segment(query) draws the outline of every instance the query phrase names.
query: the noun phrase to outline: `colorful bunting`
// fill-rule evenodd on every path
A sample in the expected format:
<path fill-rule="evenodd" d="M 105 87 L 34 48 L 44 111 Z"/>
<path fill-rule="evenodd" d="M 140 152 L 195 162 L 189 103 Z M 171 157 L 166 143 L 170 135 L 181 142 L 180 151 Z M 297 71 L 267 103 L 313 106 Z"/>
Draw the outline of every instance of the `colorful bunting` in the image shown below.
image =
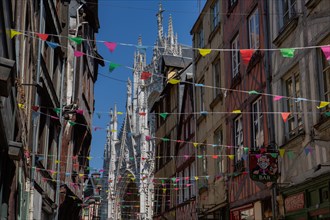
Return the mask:
<path fill-rule="evenodd" d="M 36 33 L 36 34 L 41 40 L 46 41 L 49 35 L 48 34 Z"/>
<path fill-rule="evenodd" d="M 203 57 L 207 55 L 211 52 L 211 49 L 198 49 L 200 53 Z"/>
<path fill-rule="evenodd" d="M 59 45 L 59 44 L 54 42 L 46 41 L 46 44 L 53 49 L 57 48 Z"/>
<path fill-rule="evenodd" d="M 280 51 L 283 57 L 288 58 L 293 58 L 294 56 L 294 54 L 295 50 L 293 49 L 287 48 L 283 48 L 285 49 L 280 49 Z"/>
<path fill-rule="evenodd" d="M 232 113 L 237 114 L 243 113 L 240 111 L 242 110 L 233 110 Z"/>
<path fill-rule="evenodd" d="M 282 99 L 284 97 L 282 96 L 276 96 L 272 99 L 275 101 L 278 101 Z"/>
<path fill-rule="evenodd" d="M 285 153 L 285 149 L 280 149 L 279 152 L 280 152 L 280 156 L 283 157 Z"/>
<path fill-rule="evenodd" d="M 104 45 L 108 48 L 110 52 L 113 52 L 115 49 L 117 45 L 116 43 L 112 42 L 104 42 Z"/>
<path fill-rule="evenodd" d="M 74 51 L 74 56 L 76 57 L 80 57 L 86 54 L 82 53 L 84 52 L 78 51 Z"/>
<path fill-rule="evenodd" d="M 31 106 L 31 109 L 36 112 L 39 110 L 39 106 Z"/>
<path fill-rule="evenodd" d="M 198 146 L 198 143 L 194 142 L 193 145 L 195 148 Z"/>
<path fill-rule="evenodd" d="M 322 101 L 321 101 L 319 106 L 316 107 L 319 109 L 323 108 L 329 105 L 330 103 L 330 102 Z"/>
<path fill-rule="evenodd" d="M 115 64 L 117 63 L 110 62 L 109 67 L 109 72 L 115 71 L 113 70 L 120 66 L 122 65 L 118 64 Z"/>
<path fill-rule="evenodd" d="M 10 32 L 10 38 L 13 39 L 16 35 L 20 35 L 24 33 L 22 33 L 11 29 Z"/>
<path fill-rule="evenodd" d="M 74 42 L 78 45 L 81 44 L 84 39 L 80 37 L 69 37 L 70 40 Z"/>
<path fill-rule="evenodd" d="M 230 160 L 234 160 L 235 156 L 236 155 L 228 155 L 228 156 Z"/>
<path fill-rule="evenodd" d="M 72 126 L 76 125 L 76 123 L 72 121 L 67 122 L 70 123 L 68 124 Z"/>
<path fill-rule="evenodd" d="M 285 123 L 286 122 L 288 118 L 291 113 L 289 112 L 282 112 L 281 115 L 284 122 Z"/>
<path fill-rule="evenodd" d="M 248 91 L 248 94 L 251 95 L 255 94 L 256 95 L 260 94 L 260 93 L 254 90 L 250 91 Z"/>
<path fill-rule="evenodd" d="M 240 50 L 241 56 L 244 64 L 247 64 L 245 65 L 249 64 L 251 58 L 254 52 L 254 50 L 252 49 L 243 49 L 245 50 Z"/>
<path fill-rule="evenodd" d="M 77 109 L 76 112 L 78 114 L 83 115 L 83 110 L 81 109 Z"/>
<path fill-rule="evenodd" d="M 195 84 L 196 87 L 204 87 L 204 84 Z"/>
<path fill-rule="evenodd" d="M 152 76 L 152 74 L 148 72 L 142 72 L 141 74 L 141 78 L 139 79 L 143 80 L 146 80 Z"/>
<path fill-rule="evenodd" d="M 168 83 L 172 84 L 176 84 L 180 83 L 180 80 L 176 79 L 172 79 L 174 78 L 170 79 L 169 78 Z"/>
<path fill-rule="evenodd" d="M 330 46 L 322 46 L 321 49 L 323 52 L 326 58 L 326 60 L 330 60 Z"/>
<path fill-rule="evenodd" d="M 158 114 L 165 120 L 168 114 L 167 112 L 163 113 Z"/>

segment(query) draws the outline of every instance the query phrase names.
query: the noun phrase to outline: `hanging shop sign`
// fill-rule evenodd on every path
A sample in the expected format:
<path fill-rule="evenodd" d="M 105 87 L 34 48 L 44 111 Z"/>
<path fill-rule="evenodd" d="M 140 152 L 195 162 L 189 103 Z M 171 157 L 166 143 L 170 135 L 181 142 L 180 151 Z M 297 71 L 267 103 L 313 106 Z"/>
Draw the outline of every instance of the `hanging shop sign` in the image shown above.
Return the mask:
<path fill-rule="evenodd" d="M 250 153 L 249 156 L 249 160 L 250 178 L 255 181 L 264 182 L 276 182 L 276 181 L 278 177 L 278 154 L 276 153 L 264 153 L 260 154 Z"/>

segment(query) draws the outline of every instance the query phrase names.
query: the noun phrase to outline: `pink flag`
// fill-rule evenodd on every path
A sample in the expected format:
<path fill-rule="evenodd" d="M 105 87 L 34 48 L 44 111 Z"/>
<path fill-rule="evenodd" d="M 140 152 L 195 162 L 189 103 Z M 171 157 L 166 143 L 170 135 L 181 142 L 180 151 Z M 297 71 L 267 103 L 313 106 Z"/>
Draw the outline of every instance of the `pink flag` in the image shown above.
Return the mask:
<path fill-rule="evenodd" d="M 77 109 L 76 112 L 78 114 L 83 115 L 83 110 L 79 109 Z"/>
<path fill-rule="evenodd" d="M 330 60 L 330 46 L 322 46 L 321 48 L 327 60 Z"/>
<path fill-rule="evenodd" d="M 273 100 L 276 101 L 278 101 L 282 99 L 284 97 L 282 96 L 275 96 Z"/>
<path fill-rule="evenodd" d="M 76 57 L 80 57 L 84 55 L 84 53 L 80 51 L 74 51 L 74 56 Z"/>
<path fill-rule="evenodd" d="M 105 46 L 109 49 L 110 52 L 113 52 L 115 49 L 117 45 L 116 43 L 112 42 L 104 42 Z"/>

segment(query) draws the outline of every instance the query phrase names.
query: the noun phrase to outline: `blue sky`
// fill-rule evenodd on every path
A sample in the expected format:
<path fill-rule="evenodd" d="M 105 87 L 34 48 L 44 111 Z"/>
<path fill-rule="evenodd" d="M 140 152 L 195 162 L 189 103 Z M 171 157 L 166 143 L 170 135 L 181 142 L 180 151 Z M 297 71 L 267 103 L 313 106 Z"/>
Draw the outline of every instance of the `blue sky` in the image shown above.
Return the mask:
<path fill-rule="evenodd" d="M 146 1 L 132 0 L 131 1 L 121 0 L 116 1 L 112 0 L 99 0 L 99 18 L 101 27 L 97 36 L 97 40 L 134 44 L 137 44 L 138 35 L 142 36 L 143 45 L 154 45 L 157 34 L 157 23 L 156 14 L 158 10 L 159 2 L 162 2 L 164 11 L 163 16 L 164 33 L 167 33 L 168 21 L 169 15 L 172 14 L 173 22 L 174 32 L 178 34 L 178 40 L 181 44 L 188 45 L 192 45 L 192 38 L 190 35 L 190 31 L 197 18 L 199 13 L 198 0 L 165 0 L 161 1 L 153 0 Z M 116 102 L 118 111 L 125 111 L 126 97 L 126 83 L 118 81 L 99 75 L 95 87 L 95 112 L 109 112 Z M 131 47 L 118 45 L 115 51 L 111 54 L 103 44 L 98 44 L 98 52 L 107 60 L 125 66 L 132 67 L 135 48 Z M 106 138 L 106 129 L 93 131 L 91 154 L 92 158 L 89 166 L 99 169 L 103 167 L 103 154 Z M 132 76 L 132 72 L 129 68 L 120 67 L 116 68 L 113 72 L 109 73 L 108 68 L 110 64 L 106 62 L 104 67 L 99 68 L 99 73 L 108 75 L 110 77 L 125 81 Z M 108 114 L 103 113 L 99 119 L 96 113 L 93 118 L 93 126 L 106 127 L 110 119 Z M 147 64 L 151 58 L 152 49 L 147 49 Z M 201 1 L 201 6 L 206 1 Z"/>

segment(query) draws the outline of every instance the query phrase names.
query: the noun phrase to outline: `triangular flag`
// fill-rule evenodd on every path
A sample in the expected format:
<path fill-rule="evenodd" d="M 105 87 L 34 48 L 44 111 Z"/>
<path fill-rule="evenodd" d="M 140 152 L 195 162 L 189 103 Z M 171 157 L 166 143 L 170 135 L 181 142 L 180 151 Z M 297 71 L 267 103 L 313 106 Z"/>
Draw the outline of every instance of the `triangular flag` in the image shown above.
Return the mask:
<path fill-rule="evenodd" d="M 168 114 L 167 112 L 163 113 L 158 114 L 164 119 L 166 119 L 166 118 Z"/>
<path fill-rule="evenodd" d="M 277 158 L 278 154 L 276 153 L 270 153 L 270 154 L 273 158 Z"/>
<path fill-rule="evenodd" d="M 319 109 L 323 108 L 329 105 L 330 103 L 330 102 L 322 101 L 321 101 L 319 106 L 316 107 Z"/>
<path fill-rule="evenodd" d="M 117 45 L 116 43 L 112 42 L 104 42 L 104 45 L 108 48 L 110 52 L 113 52 L 115 49 Z"/>
<path fill-rule="evenodd" d="M 301 98 L 300 97 L 296 98 L 295 102 L 306 101 L 307 101 L 309 100 L 305 98 Z"/>
<path fill-rule="evenodd" d="M 61 162 L 59 160 L 55 160 L 55 164 L 59 164 Z"/>
<path fill-rule="evenodd" d="M 251 91 L 248 91 L 249 96 L 250 95 L 255 94 L 256 95 L 260 93 L 254 90 Z"/>
<path fill-rule="evenodd" d="M 173 84 L 177 84 L 181 81 L 176 79 L 175 79 L 172 79 L 168 80 L 168 83 Z"/>
<path fill-rule="evenodd" d="M 31 109 L 36 112 L 39 110 L 39 106 L 31 106 Z"/>
<path fill-rule="evenodd" d="M 328 117 L 330 117 L 330 112 L 324 112 L 324 114 Z"/>
<path fill-rule="evenodd" d="M 280 49 L 280 51 L 283 57 L 289 58 L 293 58 L 294 56 L 294 54 L 295 50 L 293 49 L 287 48 L 283 48 L 285 49 Z"/>
<path fill-rule="evenodd" d="M 54 108 L 54 113 L 55 111 L 58 115 L 61 111 L 61 108 Z"/>
<path fill-rule="evenodd" d="M 275 101 L 278 101 L 282 99 L 284 97 L 282 96 L 276 96 L 272 99 Z"/>
<path fill-rule="evenodd" d="M 100 113 L 96 113 L 98 118 L 100 119 L 101 118 L 101 114 Z"/>
<path fill-rule="evenodd" d="M 138 114 L 141 116 L 145 116 L 146 114 L 146 112 L 139 112 Z"/>
<path fill-rule="evenodd" d="M 36 33 L 37 36 L 44 41 L 46 41 L 49 35 L 48 34 Z"/>
<path fill-rule="evenodd" d="M 241 110 L 233 110 L 232 113 L 238 114 L 242 113 Z"/>
<path fill-rule="evenodd" d="M 76 112 L 78 114 L 83 115 L 83 110 L 81 109 L 77 109 Z"/>
<path fill-rule="evenodd" d="M 193 143 L 193 146 L 196 147 L 198 146 L 198 143 L 194 142 L 196 143 Z"/>
<path fill-rule="evenodd" d="M 241 55 L 243 62 L 243 63 L 247 65 L 249 63 L 252 56 L 254 52 L 254 50 L 252 49 L 243 49 L 245 50 L 240 50 Z"/>
<path fill-rule="evenodd" d="M 247 154 L 249 150 L 249 148 L 247 147 L 244 147 L 243 149 L 245 154 L 246 153 Z"/>
<path fill-rule="evenodd" d="M 205 116 L 209 113 L 206 111 L 201 111 L 200 114 L 204 116 Z"/>
<path fill-rule="evenodd" d="M 59 45 L 59 44 L 54 42 L 46 41 L 46 44 L 53 49 L 57 48 Z"/>
<path fill-rule="evenodd" d="M 203 155 L 197 155 L 197 159 L 198 157 L 199 159 L 203 158 Z"/>
<path fill-rule="evenodd" d="M 198 49 L 200 54 L 204 57 L 204 56 L 208 55 L 211 51 L 211 49 Z"/>
<path fill-rule="evenodd" d="M 196 181 L 200 178 L 197 176 L 194 177 Z"/>
<path fill-rule="evenodd" d="M 146 141 L 150 141 L 151 139 L 151 137 L 149 136 L 144 137 L 146 138 Z"/>
<path fill-rule="evenodd" d="M 330 46 L 322 46 L 321 49 L 323 52 L 326 58 L 326 60 L 330 60 Z"/>
<path fill-rule="evenodd" d="M 74 126 L 76 123 L 72 121 L 67 122 L 70 124 L 68 125 Z"/>
<path fill-rule="evenodd" d="M 163 142 L 164 141 L 165 142 L 171 140 L 168 138 L 161 138 Z"/>
<path fill-rule="evenodd" d="M 212 155 L 213 160 L 214 159 L 217 159 L 218 157 L 218 155 Z"/>
<path fill-rule="evenodd" d="M 18 107 L 22 109 L 24 108 L 24 104 L 18 103 Z"/>
<path fill-rule="evenodd" d="M 89 159 L 87 160 L 91 160 L 93 158 L 89 156 L 85 158 Z"/>
<path fill-rule="evenodd" d="M 205 84 L 201 84 L 199 83 L 194 85 L 197 87 L 203 87 L 204 85 Z"/>
<path fill-rule="evenodd" d="M 280 156 L 283 157 L 285 153 L 285 149 L 280 149 L 279 152 L 280 152 Z"/>
<path fill-rule="evenodd" d="M 82 43 L 83 39 L 84 38 L 78 37 L 69 37 L 70 40 L 74 42 L 78 45 Z"/>
<path fill-rule="evenodd" d="M 289 112 L 282 112 L 281 115 L 284 122 L 285 123 L 286 122 L 288 118 L 291 113 Z"/>
<path fill-rule="evenodd" d="M 228 156 L 230 160 L 234 160 L 235 156 L 236 155 L 228 155 Z"/>
<path fill-rule="evenodd" d="M 11 29 L 10 31 L 10 35 L 11 39 L 17 35 L 21 35 L 22 33 Z"/>
<path fill-rule="evenodd" d="M 118 64 L 110 62 L 109 69 L 110 73 L 111 72 L 116 68 L 120 66 L 120 64 Z"/>
<path fill-rule="evenodd" d="M 152 74 L 148 72 L 142 72 L 141 75 L 140 79 L 142 80 L 146 80 L 152 76 Z"/>
<path fill-rule="evenodd" d="M 84 53 L 80 51 L 74 51 L 74 56 L 76 57 L 80 57 L 84 55 Z"/>
<path fill-rule="evenodd" d="M 307 147 L 304 149 L 306 156 L 310 153 L 309 147 Z"/>
<path fill-rule="evenodd" d="M 118 111 L 117 114 L 119 115 L 123 115 L 123 112 Z"/>
<path fill-rule="evenodd" d="M 287 154 L 289 159 L 293 159 L 294 155 L 294 152 L 292 151 L 288 151 Z"/>

